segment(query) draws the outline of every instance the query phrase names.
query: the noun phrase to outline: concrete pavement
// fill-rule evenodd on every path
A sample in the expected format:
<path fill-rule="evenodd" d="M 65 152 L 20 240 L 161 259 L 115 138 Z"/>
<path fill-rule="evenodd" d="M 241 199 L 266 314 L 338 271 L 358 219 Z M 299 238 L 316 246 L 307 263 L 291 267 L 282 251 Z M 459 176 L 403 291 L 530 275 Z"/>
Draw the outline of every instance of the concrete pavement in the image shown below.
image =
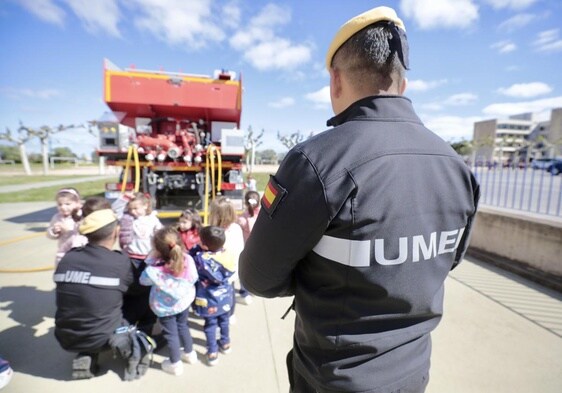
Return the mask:
<path fill-rule="evenodd" d="M 256 298 L 253 305 L 237 305 L 237 324 L 231 328 L 233 349 L 231 354 L 220 356 L 217 367 L 209 367 L 204 364 L 186 365 L 184 374 L 178 378 L 160 371 L 160 364 L 167 356 L 167 348 L 159 349 L 146 376 L 136 382 L 121 381 L 122 364 L 108 353 L 101 358 L 103 375 L 90 380 L 72 382 L 70 366 L 73 355 L 61 350 L 53 336 L 53 319 L 55 310 L 52 271 L 36 271 L 53 265 L 56 243 L 45 238 L 43 232 L 54 210 L 53 202 L 0 204 L 0 270 L 29 270 L 29 273 L 0 273 L 0 354 L 10 361 L 15 373 L 11 382 L 3 392 L 22 392 L 55 391 L 59 393 L 112 391 L 127 392 L 150 392 L 182 390 L 205 393 L 210 392 L 284 393 L 288 391 L 284 357 L 292 344 L 293 313 L 284 320 L 279 319 L 290 303 L 290 299 L 265 300 Z M 427 393 L 447 392 L 470 393 L 559 392 L 562 385 L 562 295 L 469 258 L 451 274 L 446 283 L 445 312 L 442 322 L 433 334 L 433 351 L 431 375 Z M 190 319 L 196 349 L 202 360 L 205 350 L 201 319 Z"/>

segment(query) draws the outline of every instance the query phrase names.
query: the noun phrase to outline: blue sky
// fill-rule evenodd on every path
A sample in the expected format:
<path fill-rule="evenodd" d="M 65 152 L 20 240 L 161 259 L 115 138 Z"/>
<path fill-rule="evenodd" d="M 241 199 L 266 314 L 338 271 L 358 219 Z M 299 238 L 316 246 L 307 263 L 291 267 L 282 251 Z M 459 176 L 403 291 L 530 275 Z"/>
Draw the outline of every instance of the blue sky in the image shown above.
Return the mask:
<path fill-rule="evenodd" d="M 405 0 L 384 2 L 361 0 L 333 1 L 309 0 L 265 1 L 253 0 L 0 0 L 0 128 L 17 129 L 20 120 L 27 126 L 78 124 L 97 119 L 108 109 L 102 99 L 102 74 L 104 57 L 123 69 L 132 65 L 141 69 L 166 70 L 211 75 L 215 69 L 228 69 L 242 74 L 244 90 L 241 129 L 265 130 L 262 148 L 285 150 L 277 140 L 276 133 L 287 134 L 298 131 L 306 135 L 324 131 L 326 120 L 332 116 L 328 90 L 329 80 L 324 65 L 325 52 L 336 30 L 348 19 L 375 6 L 382 5 L 393 7 L 405 23 L 410 45 L 409 87 L 406 92 L 426 125 L 447 141 L 471 139 L 474 121 L 530 111 L 546 114 L 552 107 L 562 107 L 562 2 L 558 0 Z M 77 153 L 87 153 L 96 147 L 97 140 L 82 130 L 56 134 L 52 146 L 67 146 Z M 38 143 L 29 143 L 28 148 L 36 151 Z"/>

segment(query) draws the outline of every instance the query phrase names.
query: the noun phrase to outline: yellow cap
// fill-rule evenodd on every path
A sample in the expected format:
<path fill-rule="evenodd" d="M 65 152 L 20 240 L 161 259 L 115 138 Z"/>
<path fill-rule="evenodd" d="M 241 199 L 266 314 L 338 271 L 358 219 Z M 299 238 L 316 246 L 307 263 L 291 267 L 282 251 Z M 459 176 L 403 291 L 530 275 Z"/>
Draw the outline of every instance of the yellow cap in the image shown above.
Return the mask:
<path fill-rule="evenodd" d="M 374 23 L 381 21 L 392 21 L 396 26 L 405 31 L 405 27 L 401 19 L 397 15 L 394 9 L 384 6 L 380 6 L 365 12 L 349 20 L 339 29 L 329 47 L 326 58 L 326 66 L 328 70 L 331 67 L 332 59 L 337 50 L 351 37 L 356 33 L 366 27 Z"/>
<path fill-rule="evenodd" d="M 79 227 L 79 232 L 84 235 L 92 233 L 107 225 L 117 221 L 117 218 L 114 212 L 110 209 L 101 209 L 93 212 L 84 218 L 82 222 Z"/>

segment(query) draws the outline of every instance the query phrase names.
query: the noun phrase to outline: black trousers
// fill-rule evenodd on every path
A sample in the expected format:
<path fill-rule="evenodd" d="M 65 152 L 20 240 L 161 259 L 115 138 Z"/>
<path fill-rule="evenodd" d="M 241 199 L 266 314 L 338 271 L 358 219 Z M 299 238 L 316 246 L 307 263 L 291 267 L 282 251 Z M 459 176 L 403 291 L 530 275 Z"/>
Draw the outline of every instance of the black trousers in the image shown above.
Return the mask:
<path fill-rule="evenodd" d="M 316 393 L 317 391 L 307 382 L 305 378 L 296 371 L 293 366 L 293 351 L 292 349 L 288 352 L 286 360 L 289 379 L 291 393 Z"/>
<path fill-rule="evenodd" d="M 132 325 L 136 325 L 138 329 L 149 335 L 152 335 L 152 329 L 157 320 L 156 316 L 150 308 L 149 303 L 149 299 L 151 287 L 149 286 L 144 286 L 139 283 L 140 276 L 146 267 L 144 260 L 132 258 L 129 258 L 133 267 L 134 282 L 129 291 L 124 297 L 122 310 L 124 318 Z"/>
<path fill-rule="evenodd" d="M 307 380 L 294 369 L 293 364 L 293 349 L 287 355 L 286 361 L 290 385 L 290 393 L 317 393 L 317 390 L 313 386 L 309 384 Z M 408 386 L 402 387 L 392 393 L 424 393 L 429 381 L 429 376 L 427 373 L 417 381 Z"/>

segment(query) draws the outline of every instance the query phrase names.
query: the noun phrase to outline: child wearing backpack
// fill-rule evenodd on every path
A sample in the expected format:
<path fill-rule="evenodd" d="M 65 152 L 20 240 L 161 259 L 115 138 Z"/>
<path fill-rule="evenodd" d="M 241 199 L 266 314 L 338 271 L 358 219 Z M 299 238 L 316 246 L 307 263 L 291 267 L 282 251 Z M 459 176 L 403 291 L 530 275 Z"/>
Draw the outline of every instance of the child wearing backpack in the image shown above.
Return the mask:
<path fill-rule="evenodd" d="M 146 260 L 147 266 L 140 276 L 140 284 L 151 286 L 149 302 L 151 309 L 155 313 L 162 328 L 164 337 L 168 345 L 170 353 L 170 358 L 163 361 L 161 370 L 177 376 L 183 374 L 183 366 L 182 361 L 192 364 L 197 363 L 197 355 L 193 348 L 193 341 L 189 330 L 188 321 L 189 308 L 195 297 L 195 283 L 199 277 L 192 257 L 185 252 L 179 233 L 174 228 L 166 227 L 155 232 L 153 239 L 153 251 Z"/>

